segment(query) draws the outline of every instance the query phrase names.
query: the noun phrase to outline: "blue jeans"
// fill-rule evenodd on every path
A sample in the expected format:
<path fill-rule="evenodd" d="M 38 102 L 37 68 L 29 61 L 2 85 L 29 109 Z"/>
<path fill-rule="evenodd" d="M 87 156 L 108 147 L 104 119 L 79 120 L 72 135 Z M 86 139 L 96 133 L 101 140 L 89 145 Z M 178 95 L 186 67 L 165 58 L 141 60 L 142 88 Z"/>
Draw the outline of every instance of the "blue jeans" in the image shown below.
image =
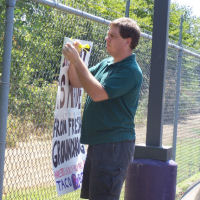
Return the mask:
<path fill-rule="evenodd" d="M 81 198 L 93 200 L 118 200 L 119 198 L 123 183 L 126 177 L 127 170 L 130 163 L 133 159 L 135 145 L 135 141 L 121 141 L 123 142 L 109 143 L 93 145 L 89 145 L 85 164 L 83 174 L 83 179 L 81 193 Z"/>

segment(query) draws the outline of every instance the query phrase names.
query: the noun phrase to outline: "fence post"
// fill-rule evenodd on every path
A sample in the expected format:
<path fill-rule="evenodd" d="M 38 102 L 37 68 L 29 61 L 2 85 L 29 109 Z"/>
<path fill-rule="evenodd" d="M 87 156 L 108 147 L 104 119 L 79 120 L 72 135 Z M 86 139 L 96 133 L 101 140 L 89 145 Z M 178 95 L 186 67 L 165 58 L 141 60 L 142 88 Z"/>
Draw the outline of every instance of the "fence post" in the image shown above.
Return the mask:
<path fill-rule="evenodd" d="M 176 99 L 175 106 L 174 119 L 173 136 L 173 158 L 174 162 L 176 158 L 176 152 L 177 134 L 177 130 L 179 115 L 179 108 L 180 90 L 181 74 L 182 62 L 182 58 L 183 50 L 181 49 L 179 49 L 178 54 L 178 59 L 177 66 L 178 68 L 176 82 Z M 181 16 L 180 25 L 179 40 L 178 44 L 181 48 L 182 46 L 182 41 L 183 23 L 184 20 L 183 15 Z"/>
<path fill-rule="evenodd" d="M 169 11 L 170 0 L 154 0 L 154 9 L 153 26 L 152 41 L 151 64 L 150 80 L 149 89 L 148 109 L 147 122 L 146 145 L 142 144 L 136 145 L 135 152 L 135 158 L 145 158 L 166 161 L 172 159 L 172 146 L 163 146 L 162 143 L 163 121 L 163 103 L 164 97 L 163 99 L 165 88 L 165 76 L 167 56 L 168 40 Z"/>
<path fill-rule="evenodd" d="M 127 0 L 126 3 L 126 8 L 125 17 L 129 17 L 129 12 L 130 4 L 130 0 Z"/>
<path fill-rule="evenodd" d="M 170 0 L 154 0 L 154 9 L 153 28 L 152 41 L 151 64 L 150 83 L 149 90 L 148 113 L 147 124 L 146 145 L 136 145 L 134 157 L 136 157 L 129 167 L 125 187 L 125 200 L 175 200 L 176 188 L 177 165 L 172 159 L 172 147 L 162 147 L 163 111 L 163 100 L 165 85 L 165 76 L 167 56 L 168 40 L 169 9 L 170 5 Z"/>
<path fill-rule="evenodd" d="M 8 110 L 8 98 L 9 90 L 10 70 L 11 60 L 12 40 L 13 33 L 14 13 L 14 9 L 16 1 L 17 0 L 6 0 L 6 19 L 5 26 L 4 47 L 3 61 L 2 70 L 2 77 L 0 81 L 0 200 L 2 200 L 3 192 L 3 186 L 4 166 L 5 155 L 6 139 L 7 120 Z"/>

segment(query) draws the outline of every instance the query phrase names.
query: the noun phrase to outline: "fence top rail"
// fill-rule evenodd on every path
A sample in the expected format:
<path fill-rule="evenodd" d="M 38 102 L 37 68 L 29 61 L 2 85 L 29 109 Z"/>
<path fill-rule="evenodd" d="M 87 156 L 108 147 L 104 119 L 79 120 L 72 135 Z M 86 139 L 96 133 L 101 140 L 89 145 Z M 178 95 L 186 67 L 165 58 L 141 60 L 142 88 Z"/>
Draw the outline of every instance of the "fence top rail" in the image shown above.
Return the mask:
<path fill-rule="evenodd" d="M 35 1 L 49 6 L 55 8 L 59 10 L 65 11 L 69 13 L 74 14 L 78 16 L 80 16 L 94 21 L 107 25 L 109 25 L 111 21 L 107 20 L 103 18 L 99 17 L 96 16 L 80 10 L 70 7 L 58 2 L 55 0 L 33 0 Z"/>
<path fill-rule="evenodd" d="M 96 16 L 83 11 L 70 7 L 58 2 L 56 1 L 58 0 L 34 0 L 34 1 L 57 9 L 63 11 L 79 16 L 83 17 L 88 19 L 102 24 L 109 25 L 111 21 L 109 20 L 107 20 L 101 17 L 98 17 Z M 200 58 L 200 54 L 198 54 L 187 49 L 177 45 L 170 42 L 169 41 L 168 46 L 169 46 L 178 50 L 180 50 L 192 56 L 196 56 L 194 57 Z M 141 35 L 143 37 L 148 39 L 152 39 L 152 36 L 148 34 L 142 32 Z"/>

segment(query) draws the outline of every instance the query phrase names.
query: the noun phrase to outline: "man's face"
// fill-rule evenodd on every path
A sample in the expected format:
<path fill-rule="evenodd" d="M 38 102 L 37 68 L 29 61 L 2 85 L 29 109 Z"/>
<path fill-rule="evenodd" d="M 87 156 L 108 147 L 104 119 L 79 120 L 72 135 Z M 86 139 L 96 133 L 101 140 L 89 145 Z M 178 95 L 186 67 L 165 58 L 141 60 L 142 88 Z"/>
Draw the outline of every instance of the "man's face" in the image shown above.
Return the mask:
<path fill-rule="evenodd" d="M 112 25 L 111 26 L 108 31 L 107 34 L 107 36 L 105 37 L 107 49 L 107 51 L 110 55 L 114 57 L 118 55 L 121 52 L 127 49 L 128 45 L 126 37 L 125 39 L 121 37 L 119 30 L 119 27 Z"/>

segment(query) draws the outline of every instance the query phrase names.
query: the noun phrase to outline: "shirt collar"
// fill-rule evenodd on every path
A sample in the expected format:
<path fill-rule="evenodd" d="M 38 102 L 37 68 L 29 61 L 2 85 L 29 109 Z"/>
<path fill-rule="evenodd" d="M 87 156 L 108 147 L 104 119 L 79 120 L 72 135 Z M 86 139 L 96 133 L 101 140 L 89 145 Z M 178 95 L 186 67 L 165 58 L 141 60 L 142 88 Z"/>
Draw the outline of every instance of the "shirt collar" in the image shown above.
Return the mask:
<path fill-rule="evenodd" d="M 124 59 L 118 62 L 114 63 L 114 61 L 113 57 L 109 57 L 111 58 L 107 61 L 108 65 L 112 65 L 110 64 L 116 65 L 120 65 L 124 63 L 126 63 L 130 61 L 134 61 L 135 59 L 135 54 L 134 53 Z"/>

